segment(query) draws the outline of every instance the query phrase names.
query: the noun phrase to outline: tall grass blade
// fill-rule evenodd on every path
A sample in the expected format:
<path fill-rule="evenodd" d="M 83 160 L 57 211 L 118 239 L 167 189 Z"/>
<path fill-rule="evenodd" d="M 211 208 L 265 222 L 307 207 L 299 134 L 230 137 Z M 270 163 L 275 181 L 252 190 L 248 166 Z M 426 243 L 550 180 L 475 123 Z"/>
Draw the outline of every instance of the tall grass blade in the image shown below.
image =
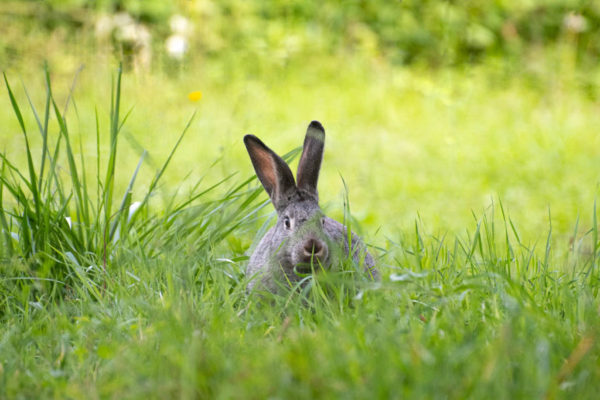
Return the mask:
<path fill-rule="evenodd" d="M 113 223 L 109 236 L 109 240 L 112 240 L 115 232 L 120 221 L 122 232 L 126 227 L 127 221 L 127 217 L 126 212 L 131 204 L 131 196 L 133 187 L 138 173 L 146 155 L 146 151 L 144 151 L 141 156 L 136 168 L 126 190 L 124 195 L 115 220 Z"/>
<path fill-rule="evenodd" d="M 37 177 L 30 148 L 28 137 L 22 114 L 7 79 L 6 74 L 3 74 L 5 83 L 7 88 L 12 107 L 18 120 L 20 126 L 25 140 L 26 152 L 29 174 L 30 179 L 29 182 L 29 187 L 34 199 L 36 214 L 39 218 L 41 215 L 41 205 L 40 194 L 37 185 Z"/>
<path fill-rule="evenodd" d="M 551 213 L 549 209 L 548 211 L 549 225 L 549 229 L 546 241 L 545 251 L 543 265 L 543 273 L 542 277 L 543 287 L 546 288 L 547 284 L 548 270 L 550 258 L 550 254 L 552 245 L 552 224 Z"/>
<path fill-rule="evenodd" d="M 4 189 L 5 163 L 3 158 L 2 164 L 0 168 L 0 185 L 0 226 L 2 230 L 4 242 L 5 244 L 4 249 L 6 250 L 8 258 L 11 258 L 14 253 L 10 228 L 7 221 L 5 212 L 3 195 Z"/>
<path fill-rule="evenodd" d="M 72 148 L 67 125 L 63 115 L 61 114 L 55 101 L 52 100 L 54 111 L 60 127 L 60 130 L 65 141 L 66 153 L 69 166 L 72 188 L 75 192 L 76 199 L 75 208 L 78 222 L 85 222 L 89 221 L 89 217 L 86 213 L 86 209 L 84 205 L 85 201 L 83 194 L 83 189 Z M 85 233 L 82 223 L 78 223 L 77 228 L 79 237 L 82 242 L 85 242 Z"/>
<path fill-rule="evenodd" d="M 593 217 L 592 224 L 592 242 L 593 240 L 592 249 L 593 249 L 592 254 L 592 262 L 586 274 L 586 280 L 596 268 L 598 253 L 599 248 L 600 250 L 600 244 L 598 240 L 598 236 L 599 236 L 598 232 L 597 211 L 597 199 L 594 199 L 594 205 L 592 219 Z"/>
<path fill-rule="evenodd" d="M 116 86 L 113 86 L 111 93 L 110 133 L 110 144 L 109 157 L 104 184 L 104 201 L 105 231 L 109 230 L 110 220 L 112 216 L 112 206 L 114 186 L 115 167 L 116 163 L 117 149 L 117 144 L 119 129 L 119 115 L 121 99 L 121 89 L 122 65 L 120 65 L 118 69 Z"/>

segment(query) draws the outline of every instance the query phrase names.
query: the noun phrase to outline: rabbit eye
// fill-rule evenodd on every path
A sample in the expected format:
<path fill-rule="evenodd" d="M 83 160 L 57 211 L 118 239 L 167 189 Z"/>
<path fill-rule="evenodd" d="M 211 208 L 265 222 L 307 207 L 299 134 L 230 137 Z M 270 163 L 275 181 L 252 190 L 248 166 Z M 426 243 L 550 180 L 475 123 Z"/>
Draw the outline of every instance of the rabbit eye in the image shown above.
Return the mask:
<path fill-rule="evenodd" d="M 290 218 L 286 216 L 285 218 L 284 216 L 284 224 L 287 229 L 290 229 L 291 225 L 291 223 Z"/>

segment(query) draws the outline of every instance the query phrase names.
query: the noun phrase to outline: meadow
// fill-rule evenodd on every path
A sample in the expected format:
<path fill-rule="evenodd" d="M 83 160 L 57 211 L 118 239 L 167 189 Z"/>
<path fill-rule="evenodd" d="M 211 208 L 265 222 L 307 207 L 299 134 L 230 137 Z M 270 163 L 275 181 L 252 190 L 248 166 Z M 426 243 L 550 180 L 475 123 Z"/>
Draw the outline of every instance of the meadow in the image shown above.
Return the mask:
<path fill-rule="evenodd" d="M 318 51 L 280 62 L 267 55 L 252 64 L 233 55 L 201 58 L 139 73 L 119 64 L 119 57 L 66 46 L 49 38 L 52 52 L 8 65 L 0 95 L 0 398 L 502 398 L 596 398 L 600 380 L 600 319 L 597 202 L 599 187 L 600 68 L 581 68 L 575 47 L 565 44 L 534 51 L 516 63 L 492 56 L 482 62 L 435 68 L 422 64 L 401 65 L 364 53 Z M 327 136 L 319 187 L 322 209 L 361 234 L 376 258 L 383 280 L 374 283 L 350 268 L 341 274 L 318 274 L 305 289 L 277 295 L 246 293 L 245 265 L 253 243 L 277 216 L 257 181 L 242 142 L 243 134 L 254 133 L 295 165 L 306 126 L 313 118 L 323 123 Z"/>

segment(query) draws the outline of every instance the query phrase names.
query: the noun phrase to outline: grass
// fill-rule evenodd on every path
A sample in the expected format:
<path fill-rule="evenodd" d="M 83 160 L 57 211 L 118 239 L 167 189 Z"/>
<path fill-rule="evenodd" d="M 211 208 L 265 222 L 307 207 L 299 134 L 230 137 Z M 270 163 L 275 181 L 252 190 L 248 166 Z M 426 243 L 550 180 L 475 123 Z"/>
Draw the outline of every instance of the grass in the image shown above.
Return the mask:
<path fill-rule="evenodd" d="M 600 75 L 573 70 L 560 58 L 549 58 L 542 68 L 537 63 L 516 71 L 488 65 L 462 70 L 438 70 L 400 69 L 378 64 L 359 63 L 351 59 L 322 59 L 316 58 L 280 69 L 245 74 L 242 67 L 228 72 L 221 62 L 209 62 L 171 79 L 160 74 L 132 76 L 122 86 L 124 113 L 131 111 L 121 134 L 120 165 L 126 171 L 134 171 L 144 149 L 152 150 L 145 160 L 152 168 L 140 170 L 133 196 L 138 199 L 144 194 L 135 191 L 146 186 L 176 141 L 183 124 L 195 110 L 198 114 L 185 140 L 186 150 L 178 152 L 177 161 L 166 171 L 165 182 L 188 189 L 184 176 L 201 176 L 215 159 L 223 159 L 207 177 L 211 184 L 233 173 L 248 171 L 247 155 L 241 141 L 242 134 L 253 133 L 281 153 L 300 145 L 304 128 L 312 118 L 322 121 L 328 134 L 320 188 L 324 205 L 337 219 L 342 217 L 343 186 L 339 174 L 347 180 L 356 216 L 364 225 L 385 233 L 410 229 L 418 213 L 423 223 L 442 232 L 461 233 L 472 220 L 472 211 L 479 213 L 500 198 L 513 219 L 521 223 L 521 233 L 529 242 L 538 239 L 549 226 L 547 209 L 551 209 L 556 236 L 567 243 L 577 217 L 589 222 L 593 203 L 598 194 L 595 148 L 600 145 L 593 129 L 600 123 L 595 92 Z M 79 112 L 71 127 L 75 147 L 81 142 L 84 154 L 95 157 L 96 112 L 102 128 L 110 124 L 110 88 L 97 82 L 110 82 L 112 70 L 91 59 L 77 79 L 73 97 Z M 16 120 L 7 112 L 1 136 L 7 154 L 20 154 L 23 145 Z M 58 69 L 53 75 L 58 103 L 65 104 L 77 64 L 68 73 Z M 44 88 L 35 72 L 15 71 L 12 76 L 22 76 L 28 86 Z M 203 100 L 192 104 L 187 97 L 191 89 L 203 91 Z M 124 189 L 131 174 L 117 174 L 115 185 Z M 110 154 L 108 138 L 101 138 L 100 157 Z M 35 104 L 44 104 L 43 91 L 30 90 Z M 11 110 L 7 95 L 0 96 L 1 109 Z M 35 136 L 31 142 L 37 157 L 42 145 Z M 28 104 L 20 90 L 14 92 L 21 104 Z M 30 115 L 24 116 L 27 126 L 36 126 Z M 399 223 L 388 224 L 391 215 Z M 357 167 L 356 159 L 367 160 Z M 339 62 L 347 67 L 339 72 Z"/>
<path fill-rule="evenodd" d="M 107 72 L 83 71 L 73 92 L 65 79 L 30 79 L 39 90 L 27 93 L 6 77 L 2 136 L 4 140 L 0 178 L 2 240 L 0 290 L 0 398 L 520 398 L 596 398 L 600 379 L 600 317 L 598 251 L 596 145 L 597 103 L 568 79 L 547 71 L 542 84 L 527 88 L 526 81 L 494 78 L 496 69 L 432 73 L 352 64 L 342 72 L 324 60 L 318 68 L 290 69 L 268 82 L 255 77 L 190 84 L 186 79 L 130 78 L 112 71 L 112 90 L 98 83 L 98 75 L 111 79 Z M 304 118 L 327 120 L 328 143 L 320 189 L 328 213 L 341 219 L 348 208 L 336 206 L 350 197 L 355 227 L 365 233 L 385 278 L 378 284 L 341 275 L 316 278 L 305 292 L 262 297 L 246 293 L 245 252 L 271 209 L 252 175 L 239 138 L 250 129 L 281 153 L 300 145 Z M 189 88 L 203 85 L 204 99 L 197 107 L 184 102 Z M 357 78 L 379 68 L 367 84 Z M 349 186 L 346 194 L 339 174 Z"/>

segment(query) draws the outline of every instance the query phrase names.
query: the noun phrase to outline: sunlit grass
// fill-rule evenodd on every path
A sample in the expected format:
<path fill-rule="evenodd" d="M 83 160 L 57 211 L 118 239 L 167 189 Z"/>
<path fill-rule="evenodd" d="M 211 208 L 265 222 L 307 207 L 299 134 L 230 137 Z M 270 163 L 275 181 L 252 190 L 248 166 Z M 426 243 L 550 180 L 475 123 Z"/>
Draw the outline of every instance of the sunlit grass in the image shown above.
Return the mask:
<path fill-rule="evenodd" d="M 535 79 L 524 73 L 511 79 L 486 66 L 464 70 L 428 71 L 349 63 L 347 69 L 338 70 L 334 63 L 308 63 L 304 66 L 293 65 L 277 74 L 226 78 L 218 71 L 221 64 L 202 66 L 199 73 L 189 73 L 174 79 L 153 75 L 127 78 L 123 88 L 124 102 L 134 109 L 122 131 L 121 167 L 133 171 L 143 149 L 153 148 L 146 162 L 157 164 L 177 139 L 176 128 L 196 110 L 197 116 L 175 164 L 168 170 L 165 181 L 181 188 L 187 176 L 199 176 L 214 160 L 224 159 L 207 178 L 217 180 L 234 172 L 251 170 L 240 137 L 251 132 L 282 153 L 298 146 L 306 123 L 314 118 L 322 121 L 328 134 L 320 190 L 322 199 L 335 216 L 341 216 L 342 185 L 340 175 L 347 181 L 356 216 L 364 227 L 388 233 L 411 225 L 418 214 L 425 224 L 439 231 L 461 232 L 471 220 L 472 211 L 479 213 L 500 199 L 513 219 L 528 222 L 519 227 L 528 240 L 540 239 L 549 225 L 547 210 L 551 210 L 555 233 L 569 235 L 578 216 L 589 220 L 599 178 L 595 149 L 600 143 L 593 127 L 600 125 L 596 100 L 587 95 L 574 70 L 554 71 L 549 68 Z M 101 127 L 108 124 L 107 92 L 96 80 L 110 78 L 110 69 L 91 67 L 82 71 L 74 91 L 78 113 L 70 129 L 87 156 L 95 157 L 95 117 L 88 111 L 97 108 Z M 22 144 L 14 118 L 5 113 L 5 128 L 1 133 L 6 152 L 19 155 Z M 65 79 L 53 83 L 59 103 L 64 104 L 72 81 Z M 202 100 L 191 103 L 189 88 L 201 88 Z M 141 171 L 138 188 L 148 185 L 153 175 Z M 125 188 L 129 179 L 125 173 L 116 179 L 116 187 Z M 105 140 L 101 141 L 100 157 L 110 153 Z M 38 152 L 42 144 L 32 137 L 32 152 Z M 4 110 L 9 106 L 5 95 L 0 101 Z M 134 201 L 140 197 L 134 187 Z M 16 97 L 23 96 L 17 86 Z"/>
<path fill-rule="evenodd" d="M 540 85 L 527 85 L 528 76 L 498 77 L 493 65 L 466 70 L 430 71 L 353 63 L 342 69 L 331 59 L 314 66 L 297 64 L 270 77 L 236 75 L 227 82 L 214 64 L 178 77 L 121 75 L 112 68 L 93 66 L 82 71 L 69 98 L 72 77 L 22 77 L 32 105 L 18 78 L 9 73 L 0 97 L 2 129 L 1 199 L 0 352 L 0 397 L 15 398 L 426 398 L 593 398 L 597 395 L 600 319 L 597 216 L 597 102 L 573 82 L 575 70 L 560 77 L 547 70 Z M 384 279 L 378 283 L 333 274 L 317 278 L 303 291 L 274 296 L 246 294 L 245 253 L 271 207 L 256 183 L 240 137 L 253 132 L 281 154 L 298 147 L 308 120 L 321 119 L 328 133 L 319 190 L 325 210 L 342 220 L 348 194 L 354 219 L 375 254 Z M 201 90 L 197 103 L 190 101 L 190 90 Z"/>

